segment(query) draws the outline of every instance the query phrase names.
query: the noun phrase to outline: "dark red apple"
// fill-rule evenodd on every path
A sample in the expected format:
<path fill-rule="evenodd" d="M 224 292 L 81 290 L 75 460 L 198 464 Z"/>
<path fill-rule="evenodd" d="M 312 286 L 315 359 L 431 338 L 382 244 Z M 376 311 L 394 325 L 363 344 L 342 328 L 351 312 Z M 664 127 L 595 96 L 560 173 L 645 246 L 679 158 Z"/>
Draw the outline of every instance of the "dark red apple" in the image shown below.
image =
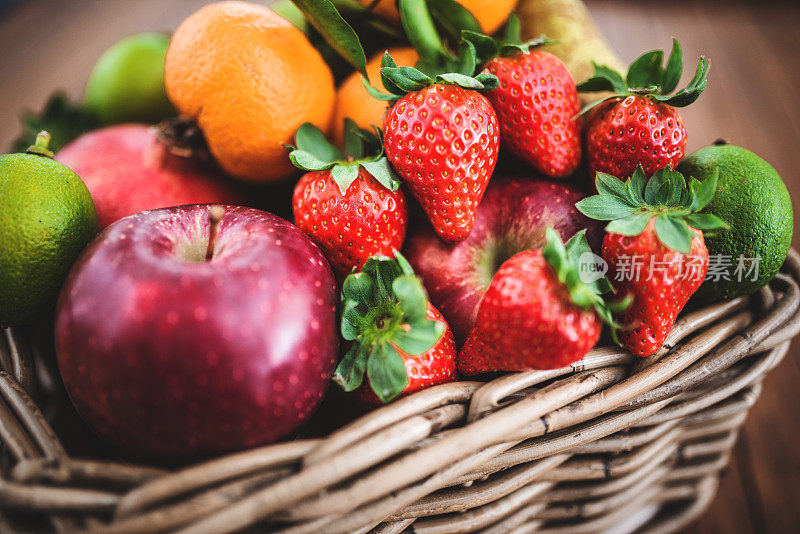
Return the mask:
<path fill-rule="evenodd" d="M 126 124 L 105 128 L 84 134 L 66 146 L 56 154 L 56 159 L 74 170 L 86 185 L 95 203 L 100 229 L 121 218 L 144 210 L 189 204 L 208 203 L 245 204 L 245 196 L 240 187 L 214 168 L 192 159 L 179 157 L 169 153 L 165 144 L 158 139 L 153 128 L 142 124 Z"/>
<path fill-rule="evenodd" d="M 317 246 L 297 227 L 271 214 L 250 208 L 226 207 L 218 223 L 213 225 L 208 206 L 194 205 L 143 212 L 113 223 L 92 242 L 73 268 L 62 291 L 57 311 L 55 335 L 58 363 L 67 391 L 77 410 L 94 431 L 124 455 L 165 460 L 195 458 L 270 442 L 290 433 L 312 412 L 326 391 L 338 351 L 339 338 L 336 322 L 337 289 L 331 268 Z"/>
<path fill-rule="evenodd" d="M 504 177 L 492 179 L 479 206 L 475 225 L 466 240 L 455 244 L 446 244 L 439 239 L 429 225 L 419 225 L 410 232 L 404 250 L 406 256 L 423 281 L 432 302 L 442 313 L 450 325 L 458 345 L 462 346 L 473 325 L 479 302 L 500 265 L 518 252 L 543 247 L 546 227 L 553 227 L 565 241 L 579 230 L 587 229 L 587 238 L 594 249 L 598 247 L 602 238 L 603 224 L 586 218 L 573 205 L 584 196 L 570 185 L 525 177 Z"/>

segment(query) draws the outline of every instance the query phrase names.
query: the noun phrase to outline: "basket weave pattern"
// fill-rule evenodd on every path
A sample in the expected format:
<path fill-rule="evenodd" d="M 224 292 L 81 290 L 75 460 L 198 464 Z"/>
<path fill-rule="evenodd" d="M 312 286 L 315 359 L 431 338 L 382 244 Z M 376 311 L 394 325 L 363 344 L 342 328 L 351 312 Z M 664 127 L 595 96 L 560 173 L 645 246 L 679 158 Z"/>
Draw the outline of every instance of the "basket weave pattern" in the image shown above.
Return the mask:
<path fill-rule="evenodd" d="M 399 533 L 410 527 L 417 533 L 600 532 L 638 514 L 645 532 L 670 532 L 683 527 L 708 505 L 748 410 L 758 397 L 761 380 L 786 354 L 790 340 L 800 331 L 800 257 L 792 250 L 782 273 L 758 295 L 717 304 L 682 316 L 659 353 L 642 360 L 613 347 L 597 347 L 583 361 L 563 369 L 510 374 L 487 383 L 459 382 L 424 390 L 369 414 L 325 438 L 276 444 L 216 459 L 174 472 L 116 462 L 71 458 L 28 393 L 36 391 L 31 350 L 21 333 L 8 329 L 0 345 L 0 435 L 4 459 L 0 485 L 0 532 L 44 527 L 63 532 L 81 531 L 127 533 L 178 531 L 188 533 L 232 532 L 253 527 L 259 532 L 308 533 Z"/>

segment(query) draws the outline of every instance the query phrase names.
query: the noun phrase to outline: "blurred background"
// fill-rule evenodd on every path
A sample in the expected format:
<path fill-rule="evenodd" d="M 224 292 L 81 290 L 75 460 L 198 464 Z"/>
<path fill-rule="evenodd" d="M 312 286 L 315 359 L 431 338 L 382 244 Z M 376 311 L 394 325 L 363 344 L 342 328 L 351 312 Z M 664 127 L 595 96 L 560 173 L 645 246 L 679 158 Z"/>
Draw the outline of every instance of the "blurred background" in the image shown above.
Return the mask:
<path fill-rule="evenodd" d="M 668 2 L 633 0 L 587 0 L 588 6 L 609 41 L 627 63 L 646 49 L 669 48 L 673 35 L 682 43 L 687 64 L 693 65 L 700 53 L 713 59 L 708 89 L 696 104 L 682 111 L 688 133 L 687 154 L 720 138 L 751 149 L 771 163 L 783 177 L 796 203 L 800 197 L 800 70 L 800 2 L 747 2 L 739 0 L 672 0 Z M 19 115 L 25 110 L 39 110 L 52 92 L 61 88 L 76 100 L 81 98 L 84 83 L 99 54 L 122 37 L 139 31 L 171 31 L 188 15 L 208 2 L 204 0 L 30 0 L 24 2 L 0 0 L 0 145 L 4 152 L 20 131 Z M 800 533 L 800 429 L 794 409 L 800 405 L 800 362 L 796 356 L 800 345 L 796 341 L 789 356 L 767 377 L 762 394 L 740 436 L 736 450 L 712 508 L 686 532 L 721 533 Z M 800 243 L 795 230 L 795 248 Z"/>

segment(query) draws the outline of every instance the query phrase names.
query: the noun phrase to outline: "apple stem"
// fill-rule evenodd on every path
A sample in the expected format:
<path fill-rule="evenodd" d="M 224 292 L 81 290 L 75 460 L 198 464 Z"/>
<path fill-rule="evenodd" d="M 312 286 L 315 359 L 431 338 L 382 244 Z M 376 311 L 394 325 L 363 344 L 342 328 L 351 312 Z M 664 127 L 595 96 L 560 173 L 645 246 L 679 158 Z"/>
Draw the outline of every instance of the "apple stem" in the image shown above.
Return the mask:
<path fill-rule="evenodd" d="M 209 218 L 210 228 L 205 260 L 209 261 L 213 258 L 218 231 L 218 226 L 225 213 L 225 208 L 220 205 L 214 205 L 209 207 Z"/>

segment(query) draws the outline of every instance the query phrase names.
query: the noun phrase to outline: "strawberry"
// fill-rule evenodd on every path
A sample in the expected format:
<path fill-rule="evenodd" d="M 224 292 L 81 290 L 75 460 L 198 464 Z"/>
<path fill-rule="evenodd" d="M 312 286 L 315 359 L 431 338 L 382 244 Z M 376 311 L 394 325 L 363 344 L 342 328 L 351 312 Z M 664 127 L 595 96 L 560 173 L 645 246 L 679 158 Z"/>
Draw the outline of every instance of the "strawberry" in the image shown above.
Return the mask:
<path fill-rule="evenodd" d="M 529 250 L 516 254 L 500 266 L 480 303 L 475 324 L 459 357 L 459 372 L 469 375 L 492 371 L 515 371 L 560 368 L 581 359 L 598 341 L 603 320 L 613 325 L 611 312 L 599 294 L 611 288 L 603 276 L 581 280 L 579 262 L 586 262 L 585 254 L 592 254 L 583 231 L 575 235 L 564 245 L 554 229 L 547 229 L 547 243 L 543 249 Z"/>
<path fill-rule="evenodd" d="M 319 245 L 341 280 L 354 269 L 360 269 L 370 256 L 389 255 L 402 246 L 407 224 L 406 202 L 397 178 L 383 155 L 379 137 L 357 128 L 353 122 L 348 120 L 346 126 L 347 157 L 324 138 L 323 134 L 311 124 L 302 125 L 296 135 L 296 148 L 292 147 L 290 158 L 296 166 L 309 171 L 296 184 L 293 196 L 293 210 L 295 223 Z M 371 146 L 373 156 L 365 156 L 364 140 Z"/>
<path fill-rule="evenodd" d="M 640 165 L 626 183 L 605 173 L 597 173 L 596 184 L 599 194 L 577 202 L 576 207 L 588 217 L 609 221 L 601 255 L 609 267 L 609 276 L 617 293 L 631 298 L 631 305 L 615 317 L 620 326 L 618 334 L 621 344 L 633 354 L 647 356 L 653 353 L 663 344 L 679 313 L 691 296 L 702 284 L 708 271 L 709 257 L 702 231 L 727 227 L 725 223 L 713 214 L 697 213 L 710 202 L 716 190 L 717 176 L 700 182 L 692 178 L 687 186 L 684 176 L 666 167 L 658 171 L 648 180 Z"/>
<path fill-rule="evenodd" d="M 463 37 L 475 46 L 486 71 L 496 76 L 500 86 L 486 94 L 498 116 L 503 146 L 510 152 L 550 177 L 564 177 L 573 173 L 581 162 L 581 121 L 576 118 L 580 108 L 575 81 L 564 63 L 551 53 L 531 49 L 548 42 L 544 37 L 524 43 L 520 42 L 519 20 L 513 15 L 509 20 L 505 40 L 499 41 L 482 34 L 465 31 Z"/>
<path fill-rule="evenodd" d="M 662 67 L 663 52 L 658 50 L 645 53 L 632 63 L 625 79 L 617 72 L 607 67 L 595 65 L 594 77 L 578 85 L 578 91 L 612 91 L 614 95 L 587 106 L 581 113 L 591 111 L 584 126 L 588 164 L 592 172 L 603 172 L 619 177 L 628 177 L 640 164 L 648 177 L 664 167 L 675 168 L 685 154 L 686 132 L 683 121 L 676 108 L 686 106 L 694 102 L 706 87 L 710 62 L 702 56 L 694 76 L 686 88 L 670 96 L 681 78 L 683 65 L 681 47 L 675 39 L 666 67 Z"/>
<path fill-rule="evenodd" d="M 477 91 L 488 91 L 497 86 L 497 78 L 485 72 L 474 78 L 462 73 L 444 73 L 433 78 L 411 67 L 397 67 L 389 54 L 384 54 L 381 72 L 383 84 L 393 94 L 387 95 L 368 87 L 373 95 L 394 102 L 385 117 L 383 131 L 387 157 L 421 205 L 439 236 L 448 243 L 462 241 L 469 235 L 475 220 L 477 208 L 496 164 L 499 150 L 499 128 L 496 115 L 488 99 Z M 475 67 L 474 58 L 464 72 L 471 72 Z"/>
<path fill-rule="evenodd" d="M 423 286 L 404 257 L 395 252 L 395 258 L 375 257 L 368 259 L 361 272 L 352 274 L 345 279 L 342 290 L 342 316 L 341 331 L 344 338 L 353 343 L 337 367 L 334 380 L 347 391 L 359 390 L 359 396 L 368 406 L 388 402 L 400 396 L 434 385 L 456 380 L 455 345 L 451 331 L 443 317 L 429 302 Z M 366 372 L 368 387 L 362 384 Z"/>

